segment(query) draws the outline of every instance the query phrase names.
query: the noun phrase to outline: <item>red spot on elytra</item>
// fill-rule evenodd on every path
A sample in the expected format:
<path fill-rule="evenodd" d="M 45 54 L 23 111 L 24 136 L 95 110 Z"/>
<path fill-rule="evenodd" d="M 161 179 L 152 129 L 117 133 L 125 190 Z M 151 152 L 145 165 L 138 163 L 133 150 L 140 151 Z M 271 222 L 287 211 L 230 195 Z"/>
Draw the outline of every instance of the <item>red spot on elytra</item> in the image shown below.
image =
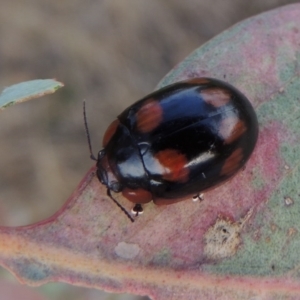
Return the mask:
<path fill-rule="evenodd" d="M 151 132 L 153 130 L 161 123 L 163 116 L 163 110 L 159 102 L 154 99 L 149 99 L 149 100 L 145 102 L 143 106 L 137 111 L 136 116 L 137 128 L 140 132 L 145 133 Z"/>
<path fill-rule="evenodd" d="M 212 88 L 204 89 L 201 90 L 201 95 L 206 103 L 211 105 L 215 107 L 221 107 L 225 105 L 231 101 L 231 93 L 227 90 L 221 88 L 217 88 L 216 86 L 216 88 Z"/>
<path fill-rule="evenodd" d="M 155 157 L 163 168 L 163 173 L 162 175 L 163 179 L 170 181 L 185 182 L 188 180 L 189 172 L 187 165 L 188 162 L 186 156 L 178 151 L 173 149 L 167 149 L 165 150 L 159 151 L 155 156 Z"/>
<path fill-rule="evenodd" d="M 204 84 L 209 84 L 210 82 L 210 80 L 206 78 L 192 78 L 186 81 L 189 84 L 195 84 L 199 85 Z"/>
<path fill-rule="evenodd" d="M 232 143 L 244 134 L 246 130 L 246 127 L 244 121 L 243 121 L 237 117 L 229 117 L 222 120 L 220 128 L 219 133 L 222 137 L 225 143 L 228 144 Z"/>
<path fill-rule="evenodd" d="M 103 140 L 103 147 L 105 148 L 106 146 L 109 142 L 112 137 L 115 133 L 119 124 L 120 123 L 118 119 L 117 119 L 111 123 L 107 129 L 104 135 Z"/>
<path fill-rule="evenodd" d="M 235 172 L 239 169 L 242 163 L 243 159 L 243 153 L 242 148 L 238 148 L 227 158 L 223 166 L 221 171 L 221 175 L 229 176 Z"/>

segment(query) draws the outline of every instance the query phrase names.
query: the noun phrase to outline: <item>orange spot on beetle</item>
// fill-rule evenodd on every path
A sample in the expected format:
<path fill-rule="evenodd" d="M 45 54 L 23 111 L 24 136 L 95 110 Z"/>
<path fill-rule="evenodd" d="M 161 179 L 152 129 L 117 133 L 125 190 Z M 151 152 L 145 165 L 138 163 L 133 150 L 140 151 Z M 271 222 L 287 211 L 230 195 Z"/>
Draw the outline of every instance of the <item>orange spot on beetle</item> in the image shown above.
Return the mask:
<path fill-rule="evenodd" d="M 176 150 L 172 149 L 167 149 L 165 150 L 159 151 L 155 156 L 155 157 L 159 162 L 163 169 L 164 170 L 162 175 L 163 179 L 170 181 L 185 182 L 188 180 L 189 171 L 187 166 L 186 168 L 188 161 L 185 155 Z"/>
<path fill-rule="evenodd" d="M 105 148 L 109 142 L 112 137 L 115 133 L 120 123 L 118 119 L 117 119 L 111 123 L 107 129 L 104 135 L 103 140 L 103 147 Z"/>
<path fill-rule="evenodd" d="M 210 80 L 206 78 L 194 78 L 190 79 L 189 79 L 185 81 L 183 81 L 189 84 L 198 84 L 196 85 L 209 84 L 210 82 Z"/>
<path fill-rule="evenodd" d="M 137 128 L 140 132 L 145 133 L 151 132 L 153 130 L 161 123 L 163 116 L 163 110 L 159 102 L 154 99 L 148 99 L 144 104 L 137 112 L 136 115 L 137 124 Z"/>
<path fill-rule="evenodd" d="M 231 93 L 227 90 L 220 88 L 214 87 L 216 88 L 212 88 L 202 89 L 201 91 L 201 95 L 206 103 L 207 103 L 215 107 L 220 107 L 225 105 L 231 101 Z"/>
<path fill-rule="evenodd" d="M 228 177 L 232 175 L 234 173 L 239 169 L 243 162 L 243 153 L 242 148 L 238 148 L 227 158 L 223 166 L 221 171 L 221 175 L 225 175 Z"/>
<path fill-rule="evenodd" d="M 245 125 L 244 121 L 243 121 L 237 117 L 229 117 L 222 120 L 219 132 L 223 139 L 225 143 L 225 144 L 229 144 L 233 142 L 243 135 L 247 129 Z"/>
<path fill-rule="evenodd" d="M 151 201 L 152 199 L 152 194 L 148 191 L 144 189 L 138 188 L 140 189 L 134 189 L 124 188 L 122 191 L 122 195 L 127 199 L 132 202 L 137 204 L 140 203 L 147 203 Z"/>

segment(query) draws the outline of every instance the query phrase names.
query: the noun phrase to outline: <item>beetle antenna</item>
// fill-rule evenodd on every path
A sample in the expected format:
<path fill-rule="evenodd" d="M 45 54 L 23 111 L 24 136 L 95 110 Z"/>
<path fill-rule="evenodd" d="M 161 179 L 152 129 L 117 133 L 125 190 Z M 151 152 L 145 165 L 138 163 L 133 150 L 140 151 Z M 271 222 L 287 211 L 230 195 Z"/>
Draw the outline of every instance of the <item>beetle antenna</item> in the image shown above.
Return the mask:
<path fill-rule="evenodd" d="M 85 100 L 83 100 L 83 110 L 84 122 L 86 134 L 88 142 L 89 149 L 90 153 L 90 158 L 93 160 L 97 161 L 97 160 L 92 151 L 92 148 L 90 136 L 88 126 L 86 114 Z"/>
<path fill-rule="evenodd" d="M 134 222 L 134 219 L 132 217 L 126 210 L 117 200 L 112 197 L 110 189 L 108 187 L 107 192 L 107 194 L 113 201 L 125 214 L 130 220 L 132 222 Z"/>

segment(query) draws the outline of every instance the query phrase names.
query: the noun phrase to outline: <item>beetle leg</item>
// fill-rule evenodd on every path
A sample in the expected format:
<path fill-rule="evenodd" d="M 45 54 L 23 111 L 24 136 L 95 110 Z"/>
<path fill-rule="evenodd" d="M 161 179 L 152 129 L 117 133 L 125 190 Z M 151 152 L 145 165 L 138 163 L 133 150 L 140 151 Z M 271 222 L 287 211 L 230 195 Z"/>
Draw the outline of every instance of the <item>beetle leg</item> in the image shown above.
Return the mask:
<path fill-rule="evenodd" d="M 132 222 L 134 222 L 134 220 L 122 205 L 113 197 L 109 188 L 107 188 L 107 194 L 110 199 L 111 197 L 111 199 L 125 214 L 131 221 Z"/>
<path fill-rule="evenodd" d="M 192 197 L 193 202 L 198 202 L 196 201 L 202 202 L 204 199 L 204 195 L 202 192 L 201 194 L 197 194 Z"/>
<path fill-rule="evenodd" d="M 136 216 L 138 216 L 143 213 L 143 209 L 141 204 L 134 204 L 136 205 L 132 208 L 131 213 Z"/>

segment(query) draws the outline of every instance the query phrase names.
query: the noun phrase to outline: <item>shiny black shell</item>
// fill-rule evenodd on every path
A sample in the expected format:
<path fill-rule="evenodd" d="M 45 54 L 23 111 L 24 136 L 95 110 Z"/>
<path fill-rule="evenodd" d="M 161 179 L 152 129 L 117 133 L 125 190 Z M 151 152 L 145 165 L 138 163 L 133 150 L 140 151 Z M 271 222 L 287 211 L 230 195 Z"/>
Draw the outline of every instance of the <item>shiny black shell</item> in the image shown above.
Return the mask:
<path fill-rule="evenodd" d="M 123 192 L 124 196 L 133 203 L 145 203 L 152 200 L 157 204 L 170 204 L 215 187 L 233 176 L 243 167 L 253 151 L 258 137 L 258 126 L 256 114 L 252 106 L 246 97 L 234 87 L 222 81 L 209 78 L 195 78 L 190 80 L 176 83 L 158 90 L 135 103 L 123 111 L 107 130 L 103 143 L 104 149 L 99 152 L 97 164 L 97 174 L 100 181 L 110 189 L 116 192 Z"/>

